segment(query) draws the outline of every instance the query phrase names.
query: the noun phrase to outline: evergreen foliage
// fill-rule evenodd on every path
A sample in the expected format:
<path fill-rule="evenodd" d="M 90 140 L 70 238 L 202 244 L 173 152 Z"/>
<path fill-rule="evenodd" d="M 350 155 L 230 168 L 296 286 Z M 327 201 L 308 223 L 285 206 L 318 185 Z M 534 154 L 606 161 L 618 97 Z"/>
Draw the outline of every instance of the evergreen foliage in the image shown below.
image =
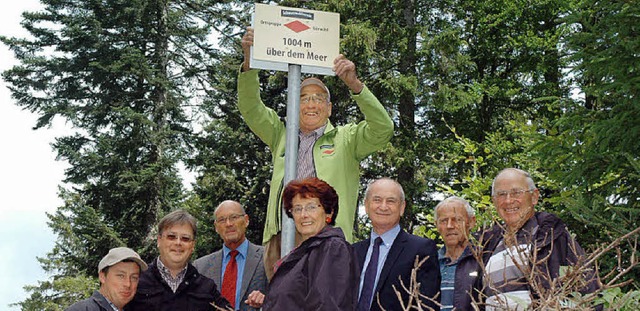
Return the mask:
<path fill-rule="evenodd" d="M 639 7 L 628 1 L 561 0 L 503 1 L 451 0 L 329 1 L 275 1 L 281 5 L 341 13 L 341 52 L 355 63 L 360 79 L 375 93 L 395 121 L 396 131 L 390 145 L 362 162 L 361 191 L 373 179 L 386 176 L 398 179 L 406 191 L 408 208 L 401 226 L 419 234 L 437 239 L 431 211 L 443 195 L 465 196 L 478 211 L 479 223 L 487 225 L 495 219 L 490 197 L 491 178 L 502 168 L 514 166 L 531 172 L 542 194 L 538 209 L 557 213 L 587 249 L 609 242 L 639 226 L 640 146 L 639 63 Z M 71 164 L 59 193 L 65 204 L 48 217 L 58 240 L 53 250 L 40 261 L 52 279 L 25 288 L 32 296 L 18 304 L 25 310 L 56 310 L 89 295 L 96 286 L 95 266 L 110 247 L 126 245 L 140 251 L 147 261 L 155 257 L 155 221 L 178 206 L 190 210 L 200 221 L 195 257 L 205 255 L 222 246 L 213 226 L 213 209 L 226 198 L 242 202 L 251 218 L 247 236 L 253 243 L 261 240 L 271 172 L 271 152 L 246 126 L 236 107 L 236 78 L 242 59 L 239 39 L 249 23 L 254 1 L 166 0 L 42 0 L 45 11 L 24 13 L 23 25 L 32 38 L 1 38 L 21 63 L 3 74 L 18 105 L 40 116 L 34 129 L 48 126 L 54 118 L 62 118 L 76 129 L 75 135 L 58 138 L 53 145 L 59 158 Z M 322 78 L 332 91 L 333 125 L 362 120 L 362 116 L 338 77 Z M 263 71 L 259 75 L 263 102 L 285 118 L 287 73 Z M 197 176 L 191 192 L 183 188 L 178 167 L 181 162 Z M 363 216 L 355 226 L 357 237 L 365 238 L 370 230 Z M 614 269 L 617 256 L 602 258 L 602 269 Z M 613 300 L 625 294 L 609 291 L 606 299 Z M 638 250 L 627 245 L 624 259 Z M 627 278 L 638 280 L 636 267 Z"/>

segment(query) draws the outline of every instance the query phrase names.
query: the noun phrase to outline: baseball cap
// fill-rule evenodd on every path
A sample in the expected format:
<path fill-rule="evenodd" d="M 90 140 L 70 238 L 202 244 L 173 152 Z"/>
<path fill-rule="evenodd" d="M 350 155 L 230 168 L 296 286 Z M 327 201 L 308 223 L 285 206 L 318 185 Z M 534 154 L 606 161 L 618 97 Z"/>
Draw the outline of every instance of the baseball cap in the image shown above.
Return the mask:
<path fill-rule="evenodd" d="M 302 81 L 300 88 L 301 90 L 304 86 L 313 85 L 317 85 L 323 88 L 324 90 L 327 94 L 327 100 L 330 101 L 330 94 L 329 90 L 323 82 L 319 79 L 314 77 L 310 77 Z"/>
<path fill-rule="evenodd" d="M 112 266 L 118 263 L 128 259 L 133 261 L 137 263 L 140 267 L 141 271 L 145 271 L 148 267 L 147 265 L 136 252 L 129 248 L 125 247 L 118 247 L 110 250 L 107 255 L 104 256 L 99 263 L 98 268 L 98 272 L 102 271 L 104 268 Z"/>

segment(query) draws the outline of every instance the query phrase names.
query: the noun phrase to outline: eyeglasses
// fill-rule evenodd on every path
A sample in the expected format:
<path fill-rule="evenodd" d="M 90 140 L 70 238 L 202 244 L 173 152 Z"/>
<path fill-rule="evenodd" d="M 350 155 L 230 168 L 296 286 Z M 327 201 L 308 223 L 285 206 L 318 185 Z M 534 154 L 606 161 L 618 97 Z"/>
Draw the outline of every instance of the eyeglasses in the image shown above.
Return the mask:
<path fill-rule="evenodd" d="M 300 104 L 307 104 L 311 101 L 312 101 L 317 104 L 327 102 L 327 96 L 323 94 L 308 94 L 310 95 L 301 96 L 300 99 Z"/>
<path fill-rule="evenodd" d="M 509 196 L 513 199 L 518 199 L 522 198 L 523 194 L 526 193 L 530 193 L 534 191 L 536 189 L 512 189 L 509 191 L 496 191 L 494 195 L 494 197 L 498 200 L 506 200 Z"/>
<path fill-rule="evenodd" d="M 322 205 L 316 204 L 309 204 L 305 206 L 298 205 L 294 206 L 291 210 L 291 213 L 295 215 L 300 215 L 304 209 L 307 213 L 311 213 L 315 211 L 317 208 L 321 206 Z"/>
<path fill-rule="evenodd" d="M 166 233 L 168 234 L 164 234 L 164 238 L 168 240 L 169 241 L 175 241 L 179 239 L 181 242 L 185 243 L 189 243 L 195 240 L 194 239 L 194 238 L 190 236 L 186 235 L 179 236 L 178 234 L 172 233 Z"/>
<path fill-rule="evenodd" d="M 215 221 L 218 225 L 219 224 L 227 223 L 228 220 L 232 222 L 232 223 L 236 221 L 246 215 L 247 214 L 235 214 L 227 217 L 221 217 L 216 219 Z"/>

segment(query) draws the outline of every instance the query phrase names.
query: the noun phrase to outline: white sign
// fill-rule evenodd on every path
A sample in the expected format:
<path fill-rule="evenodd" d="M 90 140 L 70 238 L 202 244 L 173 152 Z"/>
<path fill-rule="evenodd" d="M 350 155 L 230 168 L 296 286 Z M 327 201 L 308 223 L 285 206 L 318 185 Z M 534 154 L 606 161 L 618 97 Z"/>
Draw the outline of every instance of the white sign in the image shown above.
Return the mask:
<path fill-rule="evenodd" d="M 252 68 L 287 71 L 289 63 L 301 65 L 301 71 L 305 73 L 332 75 L 333 60 L 339 55 L 339 14 L 335 13 L 261 4 L 256 3 L 253 17 L 254 39 L 250 64 Z"/>

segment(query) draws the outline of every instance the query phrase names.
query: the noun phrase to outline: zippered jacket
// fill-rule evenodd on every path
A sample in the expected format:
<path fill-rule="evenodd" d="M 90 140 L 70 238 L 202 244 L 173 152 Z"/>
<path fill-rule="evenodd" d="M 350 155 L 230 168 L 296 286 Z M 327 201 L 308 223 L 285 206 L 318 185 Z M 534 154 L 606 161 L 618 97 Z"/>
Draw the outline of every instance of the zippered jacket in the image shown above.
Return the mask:
<path fill-rule="evenodd" d="M 585 252 L 569 232 L 565 224 L 556 215 L 545 212 L 536 212 L 523 226 L 517 233 L 519 244 L 528 239 L 533 249 L 530 254 L 535 254 L 535 258 L 530 259 L 530 264 L 535 259 L 537 263 L 534 268 L 534 275 L 536 283 L 546 290 L 551 289 L 551 282 L 559 277 L 561 272 L 561 267 L 565 267 L 583 264 Z M 504 225 L 497 224 L 484 233 L 481 241 L 485 246 L 483 250 L 483 262 L 486 264 L 504 235 Z M 600 288 L 598 278 L 594 271 L 590 270 L 584 274 L 586 287 L 575 289 L 584 294 L 594 292 Z M 537 288 L 530 288 L 534 300 L 540 298 Z M 532 234 L 524 234 L 525 231 Z M 531 236 L 528 238 L 520 237 Z"/>
<path fill-rule="evenodd" d="M 323 135 L 317 140 L 313 147 L 313 154 L 316 176 L 331 185 L 337 192 L 339 199 L 339 212 L 336 219 L 336 226 L 342 228 L 347 241 L 353 242 L 353 229 L 355 220 L 360 176 L 360 162 L 369 155 L 387 145 L 393 134 L 394 125 L 386 110 L 374 95 L 365 86 L 359 95 L 351 94 L 366 120 L 335 127 L 328 121 Z M 238 78 L 238 108 L 248 126 L 271 150 L 273 167 L 263 238 L 263 244 L 267 244 L 269 240 L 281 230 L 281 198 L 284 176 L 286 133 L 285 124 L 275 111 L 265 106 L 261 99 L 258 77 L 259 70 L 250 70 L 245 72 L 240 72 Z"/>

